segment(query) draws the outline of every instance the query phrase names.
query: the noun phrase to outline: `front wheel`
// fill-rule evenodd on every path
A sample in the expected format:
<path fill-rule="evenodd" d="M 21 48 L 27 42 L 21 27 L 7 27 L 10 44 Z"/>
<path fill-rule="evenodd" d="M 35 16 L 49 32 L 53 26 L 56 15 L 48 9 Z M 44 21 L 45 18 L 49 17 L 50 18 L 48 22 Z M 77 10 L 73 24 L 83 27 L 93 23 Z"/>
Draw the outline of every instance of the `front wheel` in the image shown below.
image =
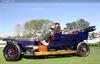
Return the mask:
<path fill-rule="evenodd" d="M 85 57 L 89 55 L 90 53 L 90 49 L 88 45 L 84 42 L 82 42 L 78 44 L 77 49 L 77 55 L 83 57 Z"/>
<path fill-rule="evenodd" d="M 16 61 L 20 59 L 21 57 L 21 49 L 17 44 L 13 43 L 8 43 L 5 48 L 4 47 L 3 54 L 4 56 L 7 61 Z"/>

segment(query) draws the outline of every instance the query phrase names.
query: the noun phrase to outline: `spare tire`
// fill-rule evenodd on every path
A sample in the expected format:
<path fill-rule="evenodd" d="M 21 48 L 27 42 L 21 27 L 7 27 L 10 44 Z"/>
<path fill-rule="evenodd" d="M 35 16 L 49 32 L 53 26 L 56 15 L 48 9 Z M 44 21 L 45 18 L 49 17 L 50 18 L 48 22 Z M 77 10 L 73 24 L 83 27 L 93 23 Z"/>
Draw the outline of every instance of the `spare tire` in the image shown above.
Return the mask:
<path fill-rule="evenodd" d="M 77 55 L 83 57 L 85 57 L 89 55 L 90 53 L 90 49 L 88 45 L 84 42 L 80 42 L 77 47 Z"/>
<path fill-rule="evenodd" d="M 3 54 L 6 60 L 9 61 L 16 61 L 21 59 L 21 52 L 22 52 L 20 47 L 18 47 L 20 46 L 15 43 L 8 43 L 5 47 L 3 51 Z"/>

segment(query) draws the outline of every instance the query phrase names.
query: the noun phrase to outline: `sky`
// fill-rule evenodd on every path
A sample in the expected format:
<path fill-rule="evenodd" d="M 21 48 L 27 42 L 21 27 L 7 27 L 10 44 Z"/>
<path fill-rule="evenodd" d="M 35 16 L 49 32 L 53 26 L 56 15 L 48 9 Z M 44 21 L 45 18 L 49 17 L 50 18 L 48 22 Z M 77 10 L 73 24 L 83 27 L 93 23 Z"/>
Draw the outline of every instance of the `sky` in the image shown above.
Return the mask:
<path fill-rule="evenodd" d="M 100 0 L 1 0 L 0 2 L 100 2 Z"/>
<path fill-rule="evenodd" d="M 97 31 L 100 31 L 100 3 L 90 3 L 86 2 L 88 3 L 0 3 L 0 34 L 14 34 L 15 32 L 15 25 L 18 24 L 23 24 L 27 21 L 34 19 L 48 19 L 55 22 L 59 22 L 61 25 L 61 27 L 65 27 L 65 24 L 71 22 L 78 20 L 81 18 L 84 19 L 90 23 L 90 25 L 95 25 L 97 29 Z"/>

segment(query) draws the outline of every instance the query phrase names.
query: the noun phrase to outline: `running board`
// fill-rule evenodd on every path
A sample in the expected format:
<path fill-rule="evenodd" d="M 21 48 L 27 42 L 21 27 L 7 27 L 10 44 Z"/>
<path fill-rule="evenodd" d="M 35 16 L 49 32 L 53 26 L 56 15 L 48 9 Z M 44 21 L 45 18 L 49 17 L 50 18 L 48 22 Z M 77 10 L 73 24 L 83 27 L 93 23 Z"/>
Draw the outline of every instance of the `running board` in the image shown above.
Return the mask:
<path fill-rule="evenodd" d="M 48 55 L 53 55 L 66 54 L 73 54 L 77 52 L 75 51 L 70 51 L 72 50 L 68 51 L 53 51 L 41 52 L 36 52 L 35 53 L 34 52 L 35 56 Z"/>

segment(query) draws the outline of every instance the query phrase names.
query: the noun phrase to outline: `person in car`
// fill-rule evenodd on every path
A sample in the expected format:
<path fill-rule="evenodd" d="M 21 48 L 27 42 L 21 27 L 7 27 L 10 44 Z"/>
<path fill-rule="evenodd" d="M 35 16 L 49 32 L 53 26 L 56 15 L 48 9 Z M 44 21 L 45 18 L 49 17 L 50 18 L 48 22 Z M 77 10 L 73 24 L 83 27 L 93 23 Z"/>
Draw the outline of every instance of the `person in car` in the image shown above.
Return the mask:
<path fill-rule="evenodd" d="M 56 33 L 60 32 L 61 28 L 59 23 L 55 23 L 54 33 L 55 32 Z"/>
<path fill-rule="evenodd" d="M 55 27 L 53 28 L 52 28 L 51 24 L 49 29 L 52 30 L 50 32 L 46 34 L 41 42 L 41 43 L 45 45 L 49 45 L 50 37 L 56 33 L 60 32 L 61 28 L 59 23 L 55 23 Z"/>

